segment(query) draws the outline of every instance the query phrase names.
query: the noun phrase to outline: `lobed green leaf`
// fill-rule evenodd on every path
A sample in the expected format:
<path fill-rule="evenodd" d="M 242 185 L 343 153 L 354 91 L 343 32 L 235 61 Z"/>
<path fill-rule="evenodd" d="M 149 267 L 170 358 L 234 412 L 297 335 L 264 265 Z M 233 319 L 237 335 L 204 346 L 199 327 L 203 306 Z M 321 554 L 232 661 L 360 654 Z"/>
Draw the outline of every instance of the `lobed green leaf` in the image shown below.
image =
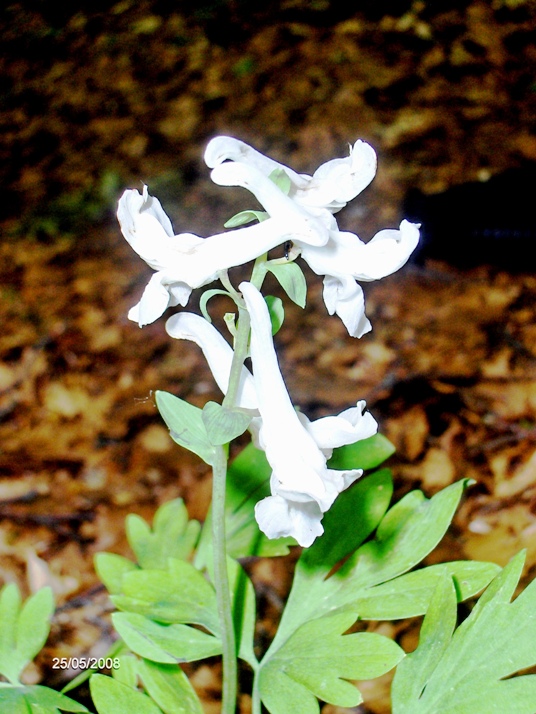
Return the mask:
<path fill-rule="evenodd" d="M 390 639 L 373 633 L 342 634 L 355 622 L 355 613 L 341 613 L 321 617 L 301 625 L 277 652 L 265 662 L 261 663 L 259 683 L 261 697 L 270 714 L 282 714 L 284 710 L 279 691 L 294 690 L 293 699 L 300 698 L 304 687 L 309 693 L 306 711 L 319 711 L 318 703 L 313 709 L 310 695 L 340 707 L 356 707 L 363 699 L 355 686 L 346 680 L 351 679 L 367 679 L 379 676 L 393 668 L 404 656 L 403 650 Z"/>
<path fill-rule="evenodd" d="M 406 658 L 397 671 L 393 686 L 393 714 L 427 714 L 433 710 L 437 714 L 499 714 L 507 711 L 519 714 L 533 714 L 536 709 L 536 675 L 518 675 L 520 671 L 536 666 L 536 581 L 532 582 L 514 601 L 509 602 L 521 575 L 524 554 L 520 553 L 496 576 L 467 619 L 455 631 L 456 609 L 455 589 L 446 572 L 438 585 L 423 624 L 418 648 Z"/>
<path fill-rule="evenodd" d="M 117 607 L 123 611 L 141 614 L 159 622 L 171 624 L 185 623 L 202 625 L 215 634 L 219 634 L 219 621 L 214 589 L 194 566 L 185 561 L 170 559 L 167 570 L 137 570 L 126 573 L 122 580 L 122 594 L 112 596 L 112 600 Z"/>

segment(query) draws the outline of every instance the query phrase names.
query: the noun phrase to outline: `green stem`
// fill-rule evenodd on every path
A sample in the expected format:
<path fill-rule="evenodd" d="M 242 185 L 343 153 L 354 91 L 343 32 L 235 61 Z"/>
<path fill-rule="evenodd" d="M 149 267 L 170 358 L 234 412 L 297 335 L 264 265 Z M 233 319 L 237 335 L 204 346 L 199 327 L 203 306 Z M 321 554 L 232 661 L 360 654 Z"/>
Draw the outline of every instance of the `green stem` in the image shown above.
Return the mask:
<path fill-rule="evenodd" d="M 261 714 L 261 700 L 259 688 L 258 684 L 259 680 L 259 675 L 258 670 L 255 673 L 252 693 L 251 714 Z"/>
<path fill-rule="evenodd" d="M 217 454 L 213 467 L 212 510 L 212 527 L 214 570 L 214 578 L 222 640 L 223 672 L 222 714 L 234 714 L 236 709 L 237 689 L 237 661 L 236 642 L 226 557 L 225 516 L 225 507 L 227 456 L 226 447 L 216 447 Z M 247 356 L 250 331 L 250 316 L 245 306 L 238 306 L 239 319 L 234 343 L 234 352 L 227 392 L 222 405 L 231 409 L 236 406 L 243 364 Z M 256 261 L 250 281 L 260 289 L 266 273 L 266 256 L 262 256 Z M 234 291 L 226 275 L 225 286 Z M 257 709 L 260 714 L 260 700 L 257 693 Z"/>
<path fill-rule="evenodd" d="M 238 392 L 243 365 L 247 355 L 250 327 L 250 318 L 249 313 L 246 308 L 239 307 L 238 311 L 239 315 L 237 333 L 234 342 L 234 352 L 227 392 L 223 401 L 223 406 L 233 408 L 237 402 Z"/>
<path fill-rule="evenodd" d="M 216 447 L 216 456 L 213 466 L 212 511 L 212 524 L 214 579 L 221 631 L 223 662 L 222 714 L 234 714 L 236 709 L 237 691 L 237 660 L 236 643 L 226 557 L 225 516 L 225 496 L 227 461 L 226 449 L 222 447 Z"/>

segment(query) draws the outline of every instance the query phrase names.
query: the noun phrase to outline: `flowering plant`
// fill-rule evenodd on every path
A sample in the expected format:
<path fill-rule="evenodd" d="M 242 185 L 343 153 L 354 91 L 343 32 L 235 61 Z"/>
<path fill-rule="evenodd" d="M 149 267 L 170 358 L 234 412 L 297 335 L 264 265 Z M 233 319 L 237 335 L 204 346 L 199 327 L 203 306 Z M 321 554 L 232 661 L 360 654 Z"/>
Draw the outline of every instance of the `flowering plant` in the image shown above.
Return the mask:
<path fill-rule="evenodd" d="M 371 330 L 359 281 L 378 280 L 403 266 L 419 241 L 419 226 L 403 220 L 398 229 L 383 229 L 366 244 L 353 233 L 339 230 L 335 214 L 369 184 L 375 174 L 376 156 L 370 145 L 358 140 L 345 158 L 324 162 L 312 175 L 298 174 L 232 137 L 217 137 L 208 144 L 204 157 L 216 184 L 248 188 L 264 209 L 242 211 L 227 222 L 228 231 L 205 238 L 187 233 L 175 234 L 168 216 L 149 191 L 126 190 L 119 202 L 118 217 L 124 237 L 155 272 L 128 317 L 142 327 L 159 319 L 168 307 L 187 306 L 192 291 L 219 279 L 223 287 L 205 291 L 200 300 L 202 316 L 184 310 L 170 316 L 165 325 L 168 336 L 198 344 L 224 397 L 221 405 L 210 401 L 200 410 L 168 392 L 156 393 L 157 405 L 174 441 L 197 454 L 213 469 L 212 508 L 203 526 L 189 518 L 181 499 L 162 505 L 151 527 L 137 515 L 127 518 L 127 536 L 137 562 L 107 552 L 97 555 L 96 568 L 118 610 L 112 620 L 120 639 L 109 656 L 113 677 L 92 673 L 90 689 L 98 714 L 202 714 L 200 701 L 180 665 L 219 655 L 223 657 L 222 713 L 233 714 L 237 705 L 238 659 L 252 671 L 251 712 L 318 714 L 319 700 L 340 707 L 356 707 L 363 698 L 352 681 L 378 677 L 399 665 L 393 683 L 393 714 L 424 712 L 475 714 L 499 711 L 533 712 L 536 708 L 536 686 L 532 675 L 510 676 L 536 663 L 535 587 L 531 586 L 513 604 L 509 602 L 522 570 L 521 556 L 502 571 L 495 564 L 458 561 L 411 570 L 436 546 L 448 527 L 467 482 L 458 481 L 429 499 L 415 490 L 390 507 L 393 485 L 389 469 L 379 467 L 394 451 L 361 399 L 339 414 L 311 420 L 293 405 L 281 373 L 273 340 L 285 316 L 281 300 L 261 294 L 265 276 L 272 272 L 289 299 L 304 307 L 307 283 L 296 259 L 303 259 L 324 281 L 323 298 L 329 315 L 337 314 L 353 338 Z M 51 593 L 34 595 L 23 607 L 15 586 L 7 586 L 0 595 L 0 615 L 9 625 L 0 639 L 0 671 L 8 681 L 0 684 L 0 699 L 23 712 L 88 711 L 68 697 L 43 687 L 24 687 L 19 680 L 22 669 L 44 643 L 48 630 L 36 610 L 51 614 Z M 255 644 L 255 591 L 242 563 L 244 558 L 284 555 L 293 544 L 302 546 L 291 589 L 275 638 L 263 653 Z M 358 621 L 398 619 L 425 614 L 419 647 L 408 656 L 393 640 L 355 625 Z M 223 292 L 235 303 L 235 313 L 224 315 L 232 343 L 214 327 L 206 309 L 209 298 Z M 488 587 L 466 621 L 454 633 L 456 604 Z M 253 441 L 228 465 L 228 443 L 249 430 Z M 228 270 L 254 260 L 250 278 L 234 286 Z M 285 257 L 271 257 L 269 251 L 283 245 Z"/>

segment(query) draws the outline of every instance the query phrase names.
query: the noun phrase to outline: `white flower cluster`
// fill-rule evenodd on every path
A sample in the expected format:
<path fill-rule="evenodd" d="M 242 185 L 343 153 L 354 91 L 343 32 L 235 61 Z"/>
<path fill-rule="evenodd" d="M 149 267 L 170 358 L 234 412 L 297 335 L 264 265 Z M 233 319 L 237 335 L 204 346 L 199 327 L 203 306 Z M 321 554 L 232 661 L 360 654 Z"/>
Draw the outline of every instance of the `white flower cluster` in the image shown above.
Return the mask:
<path fill-rule="evenodd" d="M 365 314 L 363 292 L 356 280 L 373 281 L 398 270 L 407 260 L 419 240 L 419 226 L 403 220 L 398 229 L 382 230 L 365 245 L 354 233 L 339 231 L 334 215 L 368 185 L 376 172 L 376 152 L 364 141 L 357 141 L 346 158 L 326 162 L 311 176 L 299 174 L 266 157 L 238 139 L 221 136 L 209 142 L 204 160 L 212 170 L 211 179 L 219 185 L 244 187 L 253 193 L 268 214 L 265 221 L 202 239 L 189 233 L 174 235 L 171 223 L 157 199 L 135 190 L 127 190 L 119 201 L 118 216 L 123 234 L 134 249 L 155 271 L 138 304 L 131 309 L 128 317 L 143 326 L 156 320 L 169 306 L 186 305 L 192 289 L 207 285 L 232 267 L 248 262 L 289 240 L 315 273 L 324 276 L 324 300 L 329 313 L 339 315 L 351 336 L 360 337 L 372 328 Z M 368 437 L 377 432 L 377 424 L 362 402 L 336 416 L 311 421 L 294 409 L 281 375 L 273 343 L 270 317 L 264 298 L 254 285 L 244 281 L 239 287 L 251 317 L 251 356 L 253 375 L 243 366 L 237 406 L 256 411 L 250 428 L 257 446 L 264 450 L 272 470 L 271 495 L 258 503 L 255 510 L 260 529 L 271 538 L 292 535 L 302 546 L 309 546 L 323 531 L 321 520 L 337 496 L 361 475 L 361 470 L 340 471 L 326 467 L 333 449 Z M 193 340 L 201 347 L 220 389 L 227 391 L 234 350 L 211 324 L 195 314 L 184 312 L 172 316 L 165 325 L 170 337 Z M 275 170 L 283 170 L 291 185 L 284 193 L 270 177 Z"/>

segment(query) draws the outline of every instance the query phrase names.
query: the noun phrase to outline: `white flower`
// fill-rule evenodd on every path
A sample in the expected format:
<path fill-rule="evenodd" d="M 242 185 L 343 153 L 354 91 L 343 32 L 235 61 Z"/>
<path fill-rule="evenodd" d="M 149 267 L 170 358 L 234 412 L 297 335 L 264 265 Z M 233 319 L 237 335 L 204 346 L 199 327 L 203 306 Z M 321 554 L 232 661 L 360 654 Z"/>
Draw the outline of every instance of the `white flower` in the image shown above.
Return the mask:
<path fill-rule="evenodd" d="M 129 318 L 143 326 L 156 320 L 169 306 L 186 305 L 193 288 L 198 288 L 215 280 L 221 272 L 254 259 L 286 240 L 300 240 L 304 243 L 318 245 L 327 241 L 328 235 L 312 219 L 297 212 L 285 213 L 257 224 L 205 238 L 186 233 L 174 235 L 170 221 L 156 198 L 149 196 L 146 185 L 141 195 L 137 190 L 127 190 L 120 199 L 117 213 L 123 234 L 133 248 L 156 272 L 149 282 L 139 303 L 129 311 Z"/>
<path fill-rule="evenodd" d="M 210 141 L 205 152 L 205 163 L 212 168 L 217 166 L 228 160 L 253 166 L 267 177 L 276 169 L 283 169 L 291 181 L 289 197 L 297 203 L 310 209 L 326 209 L 333 213 L 337 212 L 362 191 L 373 180 L 376 169 L 376 156 L 372 147 L 359 139 L 350 150 L 349 157 L 331 160 L 321 165 L 312 176 L 304 174 L 298 174 L 291 169 L 265 156 L 245 143 L 234 138 L 220 135 Z"/>
<path fill-rule="evenodd" d="M 253 192 L 271 217 L 282 214 L 295 217 L 309 215 L 309 220 L 315 219 L 316 236 L 322 236 L 322 240 L 304 239 L 296 233 L 290 238 L 315 273 L 324 276 L 324 300 L 329 314 L 338 314 L 351 336 L 360 337 L 372 328 L 365 314 L 364 292 L 355 280 L 372 281 L 393 273 L 405 264 L 419 240 L 418 225 L 403 220 L 398 230 L 392 229 L 381 230 L 369 243 L 364 243 L 354 233 L 340 231 L 332 214 L 338 211 L 366 187 L 375 176 L 376 158 L 374 150 L 365 142 L 357 141 L 351 149 L 349 157 L 329 161 L 321 165 L 312 176 L 299 174 L 263 155 L 243 142 L 230 137 L 220 136 L 210 141 L 204 154 L 208 167 L 215 167 L 212 172 L 213 181 L 222 185 L 241 185 Z M 287 197 L 267 177 L 276 169 L 283 169 L 292 183 Z"/>
<path fill-rule="evenodd" d="M 244 282 L 240 287 L 251 318 L 251 355 L 254 380 L 261 423 L 258 439 L 272 469 L 270 484 L 272 495 L 259 502 L 255 508 L 256 517 L 262 531 L 271 538 L 293 536 L 302 546 L 309 546 L 323 531 L 321 520 L 324 513 L 330 508 L 338 494 L 361 476 L 362 470 L 337 471 L 327 467 L 325 450 L 363 438 L 362 434 L 371 435 L 375 426 L 367 419 L 360 425 L 362 410 L 359 405 L 348 413 L 333 418 L 333 422 L 321 420 L 304 425 L 293 406 L 280 373 L 272 338 L 270 318 L 266 304 L 261 294 L 252 284 Z"/>
<path fill-rule="evenodd" d="M 355 281 L 370 281 L 379 279 L 396 271 L 405 264 L 418 243 L 419 237 L 419 226 L 403 219 L 399 229 L 384 229 L 377 234 L 366 244 L 351 232 L 331 231 L 329 242 L 320 249 L 295 241 L 301 249 L 301 256 L 316 274 L 324 276 L 324 300 L 329 314 L 338 314 L 351 336 L 360 337 L 372 328 L 364 313 L 364 297 L 362 289 Z"/>
<path fill-rule="evenodd" d="M 272 495 L 257 504 L 255 511 L 260 527 L 270 538 L 292 535 L 302 546 L 309 546 L 322 532 L 321 519 L 339 494 L 362 474 L 361 469 L 340 471 L 327 468 L 326 462 L 334 448 L 366 438 L 377 432 L 377 425 L 372 416 L 364 411 L 365 403 L 361 401 L 337 416 L 325 417 L 312 421 L 294 409 L 281 376 L 273 344 L 269 314 L 264 300 L 255 287 L 248 283 L 241 283 L 241 288 L 251 316 L 251 353 L 254 375 L 243 365 L 237 406 L 258 411 L 260 417 L 254 417 L 250 428 L 257 446 L 265 451 L 272 470 L 270 482 Z M 233 355 L 232 348 L 215 328 L 202 317 L 190 313 L 178 313 L 166 321 L 166 331 L 174 338 L 191 340 L 200 346 L 219 387 L 226 394 Z"/>

